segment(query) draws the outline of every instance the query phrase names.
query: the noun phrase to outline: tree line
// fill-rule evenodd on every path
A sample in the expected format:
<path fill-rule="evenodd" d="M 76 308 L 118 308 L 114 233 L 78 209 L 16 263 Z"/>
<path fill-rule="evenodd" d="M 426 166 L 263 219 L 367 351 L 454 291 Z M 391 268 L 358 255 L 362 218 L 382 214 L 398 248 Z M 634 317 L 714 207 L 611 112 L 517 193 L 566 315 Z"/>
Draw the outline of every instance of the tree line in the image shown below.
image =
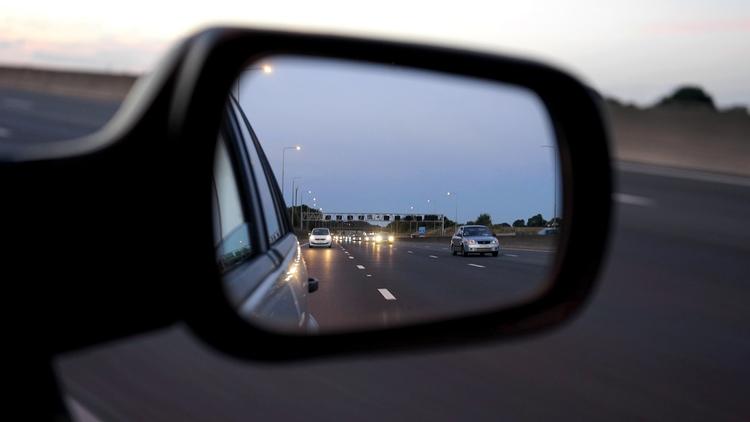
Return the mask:
<path fill-rule="evenodd" d="M 500 227 L 539 227 L 556 226 L 560 224 L 560 218 L 557 217 L 547 220 L 539 213 L 530 217 L 526 220 L 522 219 L 518 219 L 512 222 L 512 224 L 505 222 L 499 224 Z M 489 227 L 493 227 L 491 216 L 487 213 L 482 213 L 473 221 L 467 221 L 467 224 L 472 225 L 484 225 Z"/>

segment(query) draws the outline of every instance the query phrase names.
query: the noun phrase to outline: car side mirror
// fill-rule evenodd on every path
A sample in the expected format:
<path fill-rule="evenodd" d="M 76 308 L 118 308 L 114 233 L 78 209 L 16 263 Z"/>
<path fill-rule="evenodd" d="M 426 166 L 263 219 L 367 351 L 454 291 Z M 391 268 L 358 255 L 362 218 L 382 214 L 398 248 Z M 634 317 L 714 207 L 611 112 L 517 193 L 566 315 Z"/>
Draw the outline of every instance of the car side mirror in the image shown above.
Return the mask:
<path fill-rule="evenodd" d="M 184 322 L 205 343 L 240 358 L 279 361 L 337 354 L 369 353 L 484 343 L 556 327 L 579 311 L 592 291 L 607 245 L 612 194 L 608 131 L 599 94 L 564 71 L 526 59 L 442 47 L 328 35 L 214 27 L 191 36 L 173 49 L 160 66 L 138 83 L 110 125 L 90 137 L 0 154 L 0 180 L 25 182 L 3 185 L 2 230 L 9 274 L 22 273 L 34 280 L 58 279 L 74 280 L 48 296 L 56 299 L 43 304 L 49 315 L 63 315 L 61 326 L 75 331 L 65 342 L 65 351 L 123 336 Z M 336 122 L 320 121 L 321 138 L 348 146 L 361 139 L 356 150 L 388 140 L 414 151 L 425 151 L 425 161 L 438 169 L 456 156 L 437 161 L 429 154 L 454 148 L 434 148 L 435 123 L 449 120 L 454 127 L 489 127 L 480 146 L 502 149 L 508 140 L 527 141 L 517 171 L 541 167 L 538 179 L 548 187 L 534 210 L 553 210 L 564 235 L 552 237 L 553 251 L 544 250 L 544 264 L 515 281 L 526 290 L 510 298 L 491 281 L 461 307 L 454 306 L 452 282 L 429 283 L 430 300 L 414 299 L 415 286 L 386 282 L 364 258 L 368 252 L 390 257 L 409 254 L 404 246 L 351 250 L 356 246 L 302 249 L 292 229 L 308 229 L 323 218 L 313 212 L 286 216 L 291 173 L 289 145 L 272 144 L 274 139 L 288 139 L 276 133 L 261 141 L 251 129 L 257 115 L 288 127 L 313 121 L 308 112 L 316 107 Z M 326 275 L 326 295 L 310 295 L 320 284 L 309 279 L 330 264 L 345 268 L 347 289 L 353 286 L 378 309 L 369 320 L 339 316 L 316 332 L 306 331 L 312 314 L 296 310 L 304 301 L 325 300 L 337 292 Z M 455 255 L 492 257 L 498 245 L 474 244 L 448 252 L 427 242 L 411 259 L 442 266 Z M 393 124 L 369 127 L 341 122 L 382 122 L 367 114 L 341 119 L 340 112 L 361 112 L 363 94 L 389 101 L 376 109 L 388 113 Z M 388 209 L 362 208 L 370 212 L 384 212 L 378 225 L 401 225 L 401 234 L 409 222 L 393 220 L 406 203 L 396 195 L 382 194 Z M 66 239 L 66 248 L 56 248 L 49 265 L 40 266 L 28 251 L 38 249 L 38 239 Z M 306 146 L 293 161 L 298 165 L 304 152 L 308 164 L 321 162 L 333 148 Z M 106 335 L 77 323 L 93 313 L 113 329 Z M 481 268 L 461 263 L 455 267 L 495 282 L 491 264 Z M 461 216 L 453 194 L 441 211 L 463 221 L 480 213 Z M 102 273 L 110 274 L 121 288 L 114 298 L 100 281 Z M 217 172 L 219 138 L 226 140 L 224 167 Z M 446 306 L 433 306 L 436 291 L 445 291 Z M 382 128 L 399 130 L 401 136 L 377 136 Z M 331 98 L 297 90 L 324 88 Z M 177 266 L 154 268 L 154 262 L 180 262 Z M 236 180 L 240 181 L 218 190 L 216 181 Z M 170 243 L 144 241 L 156 233 Z M 462 188 L 460 207 L 473 195 Z M 419 120 L 413 110 L 436 112 Z M 323 312 L 336 313 L 348 306 L 328 307 Z M 281 323 L 281 312 L 299 312 Z M 388 154 L 389 172 L 399 156 Z M 397 186 L 408 179 L 389 174 Z M 299 108 L 294 116 L 284 114 L 291 105 Z M 330 128 L 350 130 L 329 136 Z M 264 188 L 256 186 L 257 175 L 263 176 Z M 55 215 L 47 215 L 50 202 L 55 204 Z M 153 283 L 154 277 L 163 275 L 164 283 Z M 135 172 L 131 163 L 144 162 Z M 313 257 L 320 266 L 306 265 Z M 137 318 L 127 311 L 139 308 Z M 327 83 L 311 83 L 313 76 Z M 433 92 L 445 101 L 433 101 Z M 259 157 L 247 157 L 251 148 Z M 217 208 L 219 194 L 225 202 Z"/>
<path fill-rule="evenodd" d="M 317 291 L 319 287 L 319 282 L 317 279 L 310 277 L 307 282 L 308 290 L 309 294 Z"/>

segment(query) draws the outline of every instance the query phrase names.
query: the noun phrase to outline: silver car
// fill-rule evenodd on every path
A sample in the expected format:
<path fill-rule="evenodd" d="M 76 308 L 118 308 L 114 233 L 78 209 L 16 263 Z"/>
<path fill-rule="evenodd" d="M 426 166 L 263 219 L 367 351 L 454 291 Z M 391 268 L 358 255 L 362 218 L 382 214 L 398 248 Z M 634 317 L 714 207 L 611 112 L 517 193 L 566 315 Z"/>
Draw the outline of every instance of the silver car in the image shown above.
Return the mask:
<path fill-rule="evenodd" d="M 328 228 L 314 228 L 309 236 L 308 244 L 308 248 L 318 247 L 322 247 L 331 248 L 332 244 L 332 236 Z"/>
<path fill-rule="evenodd" d="M 454 256 L 460 252 L 464 257 L 471 253 L 480 253 L 478 254 L 490 253 L 494 256 L 498 256 L 500 249 L 500 244 L 491 229 L 486 226 L 480 225 L 461 225 L 451 239 L 451 251 Z"/>

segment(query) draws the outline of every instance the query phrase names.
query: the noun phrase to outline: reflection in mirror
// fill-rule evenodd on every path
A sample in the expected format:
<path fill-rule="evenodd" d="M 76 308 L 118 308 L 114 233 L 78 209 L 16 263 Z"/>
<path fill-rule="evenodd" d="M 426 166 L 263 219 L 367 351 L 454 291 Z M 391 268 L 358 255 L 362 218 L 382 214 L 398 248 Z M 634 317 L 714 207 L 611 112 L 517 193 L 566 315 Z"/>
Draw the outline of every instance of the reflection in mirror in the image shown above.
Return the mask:
<path fill-rule="evenodd" d="M 557 144 L 547 111 L 537 95 L 525 88 L 494 82 L 387 65 L 307 57 L 277 56 L 249 66 L 240 76 L 232 92 L 217 154 L 214 186 L 215 232 L 217 255 L 229 299 L 244 318 L 273 330 L 312 333 L 378 329 L 469 315 L 518 305 L 537 297 L 546 287 L 558 244 L 561 206 Z"/>

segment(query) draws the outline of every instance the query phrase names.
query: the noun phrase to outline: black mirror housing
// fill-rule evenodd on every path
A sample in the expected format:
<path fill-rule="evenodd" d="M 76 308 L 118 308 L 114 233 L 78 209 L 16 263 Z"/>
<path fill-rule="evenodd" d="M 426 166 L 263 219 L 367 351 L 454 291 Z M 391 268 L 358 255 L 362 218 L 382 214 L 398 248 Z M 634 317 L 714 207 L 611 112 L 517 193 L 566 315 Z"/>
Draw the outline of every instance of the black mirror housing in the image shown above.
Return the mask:
<path fill-rule="evenodd" d="M 212 28 L 196 34 L 177 45 L 153 74 L 139 83 L 113 121 L 99 133 L 86 138 L 13 155 L 0 153 L 0 178 L 6 206 L 0 212 L 10 274 L 26 274 L 24 279 L 10 281 L 21 304 L 39 300 L 28 280 L 64 279 L 70 282 L 51 291 L 41 309 L 56 317 L 48 331 L 54 354 L 184 321 L 199 338 L 225 352 L 241 358 L 278 361 L 344 354 L 455 346 L 493 341 L 533 333 L 559 325 L 579 311 L 591 293 L 606 249 L 611 211 L 611 175 L 608 132 L 597 93 L 566 73 L 537 62 L 472 51 L 336 36 L 231 28 Z M 563 207 L 559 246 L 548 285 L 535 300 L 509 308 L 437 322 L 350 333 L 311 336 L 274 333 L 241 318 L 228 302 L 215 261 L 211 201 L 211 180 L 215 147 L 229 91 L 244 65 L 273 54 L 299 54 L 405 66 L 522 86 L 536 93 L 547 108 L 559 146 Z M 50 265 L 38 266 L 28 253 L 39 239 L 66 239 L 66 248 L 57 248 Z M 122 286 L 116 298 L 101 284 L 101 276 L 121 267 L 123 255 L 129 264 L 106 284 Z M 81 263 L 80 252 L 102 243 L 110 246 L 91 252 L 85 263 Z M 142 242 L 154 232 L 171 242 L 168 249 L 160 242 Z M 83 323 L 93 315 L 97 315 L 98 327 Z M 307 281 L 310 293 L 318 289 L 318 281 Z M 163 262 L 181 262 L 180 266 L 165 268 Z M 54 216 L 44 212 L 54 207 Z"/>

